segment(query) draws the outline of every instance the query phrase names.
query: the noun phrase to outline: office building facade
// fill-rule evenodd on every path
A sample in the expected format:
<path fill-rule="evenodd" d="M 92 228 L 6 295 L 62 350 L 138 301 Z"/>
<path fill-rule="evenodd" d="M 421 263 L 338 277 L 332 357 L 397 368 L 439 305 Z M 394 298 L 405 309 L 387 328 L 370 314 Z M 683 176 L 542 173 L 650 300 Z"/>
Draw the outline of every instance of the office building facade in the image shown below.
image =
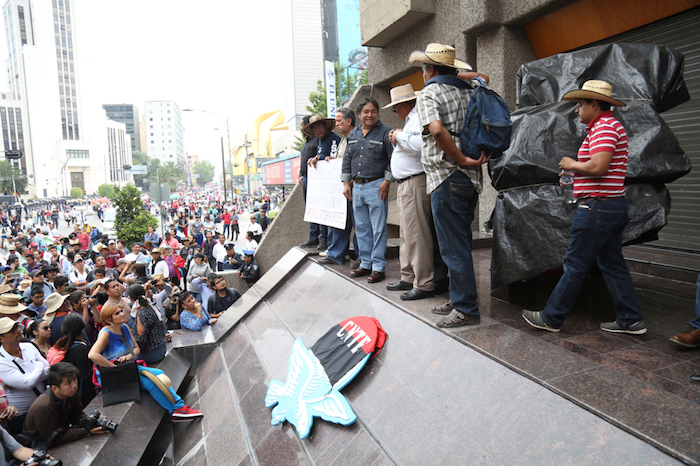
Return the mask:
<path fill-rule="evenodd" d="M 106 111 L 108 119 L 119 122 L 124 123 L 127 134 L 130 136 L 131 142 L 131 151 L 142 151 L 140 123 L 138 107 L 132 104 L 106 104 L 101 107 Z"/>
<path fill-rule="evenodd" d="M 183 167 L 185 163 L 184 138 L 184 127 L 182 121 L 181 111 L 174 101 L 147 101 L 145 105 L 144 123 L 146 136 L 146 151 L 149 157 L 159 159 L 161 163 L 174 162 Z"/>

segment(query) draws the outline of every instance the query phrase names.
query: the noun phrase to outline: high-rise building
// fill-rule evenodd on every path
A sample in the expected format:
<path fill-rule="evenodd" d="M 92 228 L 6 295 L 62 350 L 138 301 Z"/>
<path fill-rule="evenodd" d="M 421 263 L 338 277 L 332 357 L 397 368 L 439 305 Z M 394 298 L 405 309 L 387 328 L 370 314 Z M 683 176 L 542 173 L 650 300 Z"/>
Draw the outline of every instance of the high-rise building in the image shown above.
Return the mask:
<path fill-rule="evenodd" d="M 28 192 L 29 196 L 46 197 L 68 195 L 72 187 L 80 187 L 90 193 L 96 192 L 98 184 L 112 181 L 108 168 L 107 155 L 109 151 L 105 117 L 101 119 L 97 109 L 87 118 L 81 108 L 73 16 L 74 2 L 70 0 L 7 0 L 2 8 L 8 49 L 7 69 L 10 89 L 21 111 L 14 114 L 15 127 L 19 127 L 17 117 L 20 113 L 23 136 L 17 140 L 17 149 L 23 152 L 18 162 L 28 179 Z M 10 135 L 9 145 L 14 148 Z M 8 113 L 8 125 L 12 124 Z"/>
<path fill-rule="evenodd" d="M 129 135 L 131 139 L 131 147 L 132 151 L 142 151 L 139 114 L 137 106 L 130 104 L 106 104 L 101 106 L 107 113 L 108 118 L 125 124 L 126 131 Z"/>
<path fill-rule="evenodd" d="M 310 92 L 316 90 L 318 80 L 323 80 L 324 75 L 321 10 L 321 6 L 319 0 L 287 0 L 285 6 L 289 17 L 285 18 L 284 45 L 285 49 L 284 58 L 285 107 L 284 111 L 290 131 L 297 132 L 302 118 L 309 113 L 305 107 L 310 104 L 308 97 Z"/>
<path fill-rule="evenodd" d="M 161 163 L 174 162 L 183 167 L 185 163 L 184 134 L 181 112 L 176 103 L 172 101 L 147 101 L 145 105 L 144 119 L 146 138 L 147 156 L 160 159 Z"/>

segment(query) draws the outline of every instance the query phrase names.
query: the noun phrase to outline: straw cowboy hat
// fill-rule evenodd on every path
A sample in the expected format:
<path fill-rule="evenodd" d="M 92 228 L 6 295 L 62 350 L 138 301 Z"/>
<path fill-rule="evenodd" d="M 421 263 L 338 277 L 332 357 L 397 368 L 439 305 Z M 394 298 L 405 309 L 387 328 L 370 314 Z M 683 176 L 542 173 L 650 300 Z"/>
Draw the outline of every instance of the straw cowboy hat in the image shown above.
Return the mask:
<path fill-rule="evenodd" d="M 416 99 L 419 93 L 415 91 L 410 83 L 403 85 L 392 88 L 390 92 L 391 99 L 391 103 L 381 108 L 385 109 L 397 105 L 397 104 L 407 102 Z"/>
<path fill-rule="evenodd" d="M 333 130 L 335 126 L 335 120 L 328 118 L 323 118 L 320 114 L 316 114 L 311 117 L 309 121 L 309 124 L 305 127 L 303 131 L 306 135 L 310 137 L 314 137 L 312 126 L 316 123 L 323 122 L 329 132 Z"/>
<path fill-rule="evenodd" d="M 463 69 L 472 70 L 472 67 L 467 63 L 455 58 L 455 50 L 452 46 L 435 43 L 430 43 L 426 48 L 426 52 L 418 51 L 412 52 L 409 58 L 410 65 L 415 66 L 420 66 L 425 63 L 426 64 L 449 67 L 459 69 Z"/>
<path fill-rule="evenodd" d="M 102 249 L 106 248 L 108 246 L 106 246 L 101 243 L 97 243 L 92 249 L 94 253 L 100 254 Z"/>
<path fill-rule="evenodd" d="M 61 295 L 55 291 L 44 300 L 44 304 L 47 308 L 44 315 L 44 320 L 50 325 L 54 319 L 56 311 L 61 308 L 65 301 L 68 297 L 68 295 Z"/>
<path fill-rule="evenodd" d="M 0 295 L 4 294 L 8 292 L 13 291 L 13 289 L 10 285 L 4 284 L 2 285 L 0 285 Z"/>
<path fill-rule="evenodd" d="M 150 379 L 161 391 L 171 403 L 176 402 L 172 394 L 169 389 L 171 386 L 171 381 L 165 373 L 161 373 L 157 375 L 145 369 L 141 369 L 140 374 Z"/>
<path fill-rule="evenodd" d="M 590 80 L 585 82 L 580 90 L 575 90 L 567 92 L 563 97 L 563 100 L 575 102 L 581 99 L 597 100 L 607 102 L 614 106 L 626 106 L 626 104 L 622 102 L 612 98 L 612 86 L 607 82 L 600 80 Z"/>
<path fill-rule="evenodd" d="M 20 297 L 21 296 L 11 293 L 0 294 L 0 313 L 5 314 L 16 314 L 21 312 L 27 309 L 27 307 L 19 303 Z"/>
<path fill-rule="evenodd" d="M 8 317 L 4 317 L 0 318 L 0 335 L 3 335 L 9 332 L 14 328 L 17 323 L 17 322 L 12 319 Z"/>

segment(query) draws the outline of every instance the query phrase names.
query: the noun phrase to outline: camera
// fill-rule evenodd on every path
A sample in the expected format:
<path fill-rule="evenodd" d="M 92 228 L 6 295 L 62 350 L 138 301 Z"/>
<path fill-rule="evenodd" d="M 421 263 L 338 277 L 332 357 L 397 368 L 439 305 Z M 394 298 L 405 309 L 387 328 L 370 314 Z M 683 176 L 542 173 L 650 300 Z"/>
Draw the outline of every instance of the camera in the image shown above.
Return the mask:
<path fill-rule="evenodd" d="M 26 460 L 25 464 L 31 464 L 36 463 L 40 466 L 61 466 L 63 465 L 62 461 L 53 459 L 48 459 L 46 456 L 46 452 L 38 450 L 35 450 L 31 458 Z"/>
<path fill-rule="evenodd" d="M 112 433 L 115 432 L 118 426 L 118 423 L 109 420 L 104 417 L 102 417 L 100 411 L 95 410 L 86 417 L 85 424 L 85 428 L 89 430 L 98 427 L 102 428 L 104 431 Z"/>

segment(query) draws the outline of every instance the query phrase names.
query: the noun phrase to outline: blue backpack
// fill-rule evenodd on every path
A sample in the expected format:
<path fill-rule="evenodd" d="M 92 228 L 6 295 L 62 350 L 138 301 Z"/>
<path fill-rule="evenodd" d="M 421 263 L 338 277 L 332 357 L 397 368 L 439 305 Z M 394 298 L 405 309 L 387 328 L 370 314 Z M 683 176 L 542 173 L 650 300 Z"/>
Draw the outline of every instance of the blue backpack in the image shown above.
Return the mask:
<path fill-rule="evenodd" d="M 482 150 L 493 154 L 492 159 L 498 158 L 510 145 L 512 130 L 512 122 L 510 118 L 510 110 L 501 96 L 487 87 L 485 82 L 477 78 L 472 82 L 484 83 L 475 87 L 456 77 L 439 75 L 425 83 L 426 86 L 433 83 L 440 83 L 454 86 L 463 89 L 472 89 L 471 97 L 467 110 L 463 127 L 459 134 L 461 146 L 461 150 L 464 155 L 473 159 L 480 159 Z"/>

